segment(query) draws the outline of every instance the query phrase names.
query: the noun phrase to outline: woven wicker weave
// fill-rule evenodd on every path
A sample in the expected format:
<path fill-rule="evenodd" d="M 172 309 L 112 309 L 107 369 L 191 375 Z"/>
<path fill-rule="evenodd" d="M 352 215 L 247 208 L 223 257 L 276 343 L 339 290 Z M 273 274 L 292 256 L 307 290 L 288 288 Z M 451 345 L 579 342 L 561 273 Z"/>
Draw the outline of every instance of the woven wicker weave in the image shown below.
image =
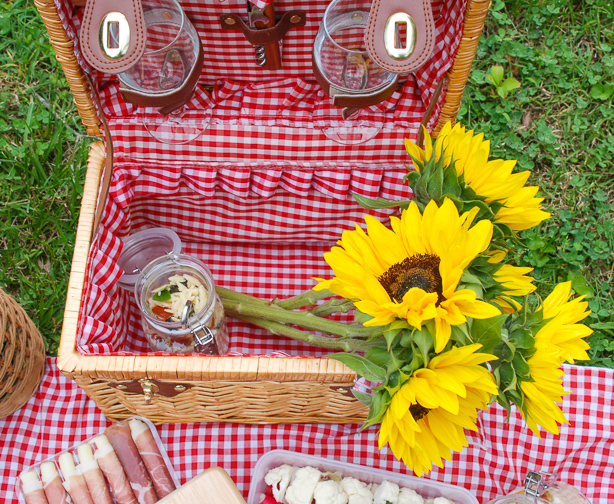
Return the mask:
<path fill-rule="evenodd" d="M 4 418 L 23 406 L 35 393 L 43 376 L 45 364 L 45 351 L 42 337 L 32 321 L 14 299 L 0 289 L 0 418 Z"/>

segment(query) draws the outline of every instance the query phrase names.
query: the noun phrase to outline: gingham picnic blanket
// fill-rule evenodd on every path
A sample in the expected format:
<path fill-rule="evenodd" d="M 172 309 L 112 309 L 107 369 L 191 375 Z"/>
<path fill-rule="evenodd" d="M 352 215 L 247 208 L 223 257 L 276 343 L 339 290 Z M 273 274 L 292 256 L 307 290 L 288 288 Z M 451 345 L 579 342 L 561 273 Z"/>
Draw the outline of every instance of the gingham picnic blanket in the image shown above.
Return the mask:
<path fill-rule="evenodd" d="M 614 370 L 565 365 L 565 388 L 574 392 L 566 396 L 562 408 L 570 422 L 557 437 L 545 432 L 541 441 L 525 427 L 517 413 L 505 424 L 505 410 L 495 405 L 479 416 L 480 433 L 469 433 L 469 447 L 445 464 L 443 469 L 435 468 L 428 478 L 461 486 L 473 493 L 482 504 L 519 486 L 528 470 L 542 470 L 559 473 L 560 479 L 577 487 L 595 504 L 609 504 L 614 501 L 614 411 L 612 398 Z M 406 474 L 408 470 L 390 454 L 378 453 L 375 427 L 360 432 L 358 424 L 252 425 L 215 423 L 166 424 L 156 427 L 182 484 L 209 467 L 220 466 L 228 472 L 247 499 L 253 469 L 260 456 L 273 449 L 283 449 Z M 22 470 L 86 440 L 104 430 L 110 423 L 95 405 L 75 383 L 60 374 L 53 358 L 47 358 L 45 376 L 37 393 L 21 410 L 0 421 L 0 502 L 11 504 L 19 502 L 15 490 L 16 479 Z"/>

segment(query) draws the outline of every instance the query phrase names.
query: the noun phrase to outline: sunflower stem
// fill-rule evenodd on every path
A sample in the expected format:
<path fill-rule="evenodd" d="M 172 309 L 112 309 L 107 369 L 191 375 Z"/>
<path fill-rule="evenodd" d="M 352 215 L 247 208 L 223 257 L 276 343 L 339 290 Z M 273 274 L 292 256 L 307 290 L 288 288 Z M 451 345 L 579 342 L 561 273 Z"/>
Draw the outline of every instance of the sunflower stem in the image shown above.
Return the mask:
<path fill-rule="evenodd" d="M 216 286 L 216 293 L 221 297 L 219 298 L 234 300 L 234 301 L 250 303 L 261 305 L 275 306 L 273 302 L 264 300 L 253 296 L 241 293 L 228 289 Z"/>
<path fill-rule="evenodd" d="M 307 306 L 314 306 L 318 300 L 333 296 L 333 293 L 325 289 L 324 290 L 318 291 L 309 290 L 299 295 L 282 300 L 277 299 L 273 302 L 278 306 L 285 309 L 290 310 Z"/>
<path fill-rule="evenodd" d="M 353 302 L 345 299 L 334 298 L 319 306 L 317 306 L 309 310 L 310 313 L 317 316 L 322 317 L 328 316 L 335 313 L 347 313 L 355 308 Z"/>
<path fill-rule="evenodd" d="M 382 332 L 382 327 L 367 327 L 356 325 L 351 325 L 315 316 L 307 311 L 291 311 L 278 308 L 280 307 L 238 301 L 226 298 L 222 298 L 222 303 L 224 307 L 225 311 L 249 317 L 255 317 L 285 324 L 290 324 L 297 325 L 309 330 L 317 331 L 345 338 L 352 338 L 367 339 Z"/>
<path fill-rule="evenodd" d="M 285 336 L 311 344 L 317 347 L 342 350 L 348 352 L 366 352 L 371 348 L 370 344 L 362 340 L 349 338 L 334 338 L 319 336 L 296 329 L 277 322 L 242 315 L 236 312 L 229 311 L 229 315 L 240 320 L 244 321 L 265 329 L 275 335 Z"/>

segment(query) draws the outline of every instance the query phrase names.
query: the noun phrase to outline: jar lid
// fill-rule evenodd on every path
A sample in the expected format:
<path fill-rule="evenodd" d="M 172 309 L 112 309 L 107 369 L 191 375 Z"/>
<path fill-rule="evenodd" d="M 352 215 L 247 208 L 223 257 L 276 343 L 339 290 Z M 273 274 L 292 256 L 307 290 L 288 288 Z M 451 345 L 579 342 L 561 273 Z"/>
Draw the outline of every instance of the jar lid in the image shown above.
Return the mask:
<path fill-rule="evenodd" d="M 133 291 L 140 271 L 148 264 L 154 260 L 170 253 L 179 254 L 182 249 L 182 244 L 178 235 L 172 230 L 168 228 L 150 228 L 145 230 L 135 233 L 123 239 L 124 245 L 118 261 L 118 266 L 125 272 L 120 278 L 118 283 L 122 288 Z"/>

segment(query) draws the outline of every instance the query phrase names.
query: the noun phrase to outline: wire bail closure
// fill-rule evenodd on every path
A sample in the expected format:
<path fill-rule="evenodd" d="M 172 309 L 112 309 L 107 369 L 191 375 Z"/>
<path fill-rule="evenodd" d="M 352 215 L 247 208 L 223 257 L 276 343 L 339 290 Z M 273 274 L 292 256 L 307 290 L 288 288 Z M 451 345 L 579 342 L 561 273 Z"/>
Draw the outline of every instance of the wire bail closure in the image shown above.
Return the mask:
<path fill-rule="evenodd" d="M 537 503 L 537 499 L 555 482 L 558 476 L 556 474 L 544 471 L 537 471 L 539 472 L 529 471 L 524 480 L 525 496 L 533 497 L 533 502 Z"/>
<path fill-rule="evenodd" d="M 189 329 L 194 338 L 195 344 L 203 347 L 213 342 L 214 336 L 211 330 L 199 320 L 197 325 L 193 326 L 189 319 L 190 310 L 192 305 L 192 301 L 187 300 L 182 313 L 181 322 L 184 329 Z"/>

